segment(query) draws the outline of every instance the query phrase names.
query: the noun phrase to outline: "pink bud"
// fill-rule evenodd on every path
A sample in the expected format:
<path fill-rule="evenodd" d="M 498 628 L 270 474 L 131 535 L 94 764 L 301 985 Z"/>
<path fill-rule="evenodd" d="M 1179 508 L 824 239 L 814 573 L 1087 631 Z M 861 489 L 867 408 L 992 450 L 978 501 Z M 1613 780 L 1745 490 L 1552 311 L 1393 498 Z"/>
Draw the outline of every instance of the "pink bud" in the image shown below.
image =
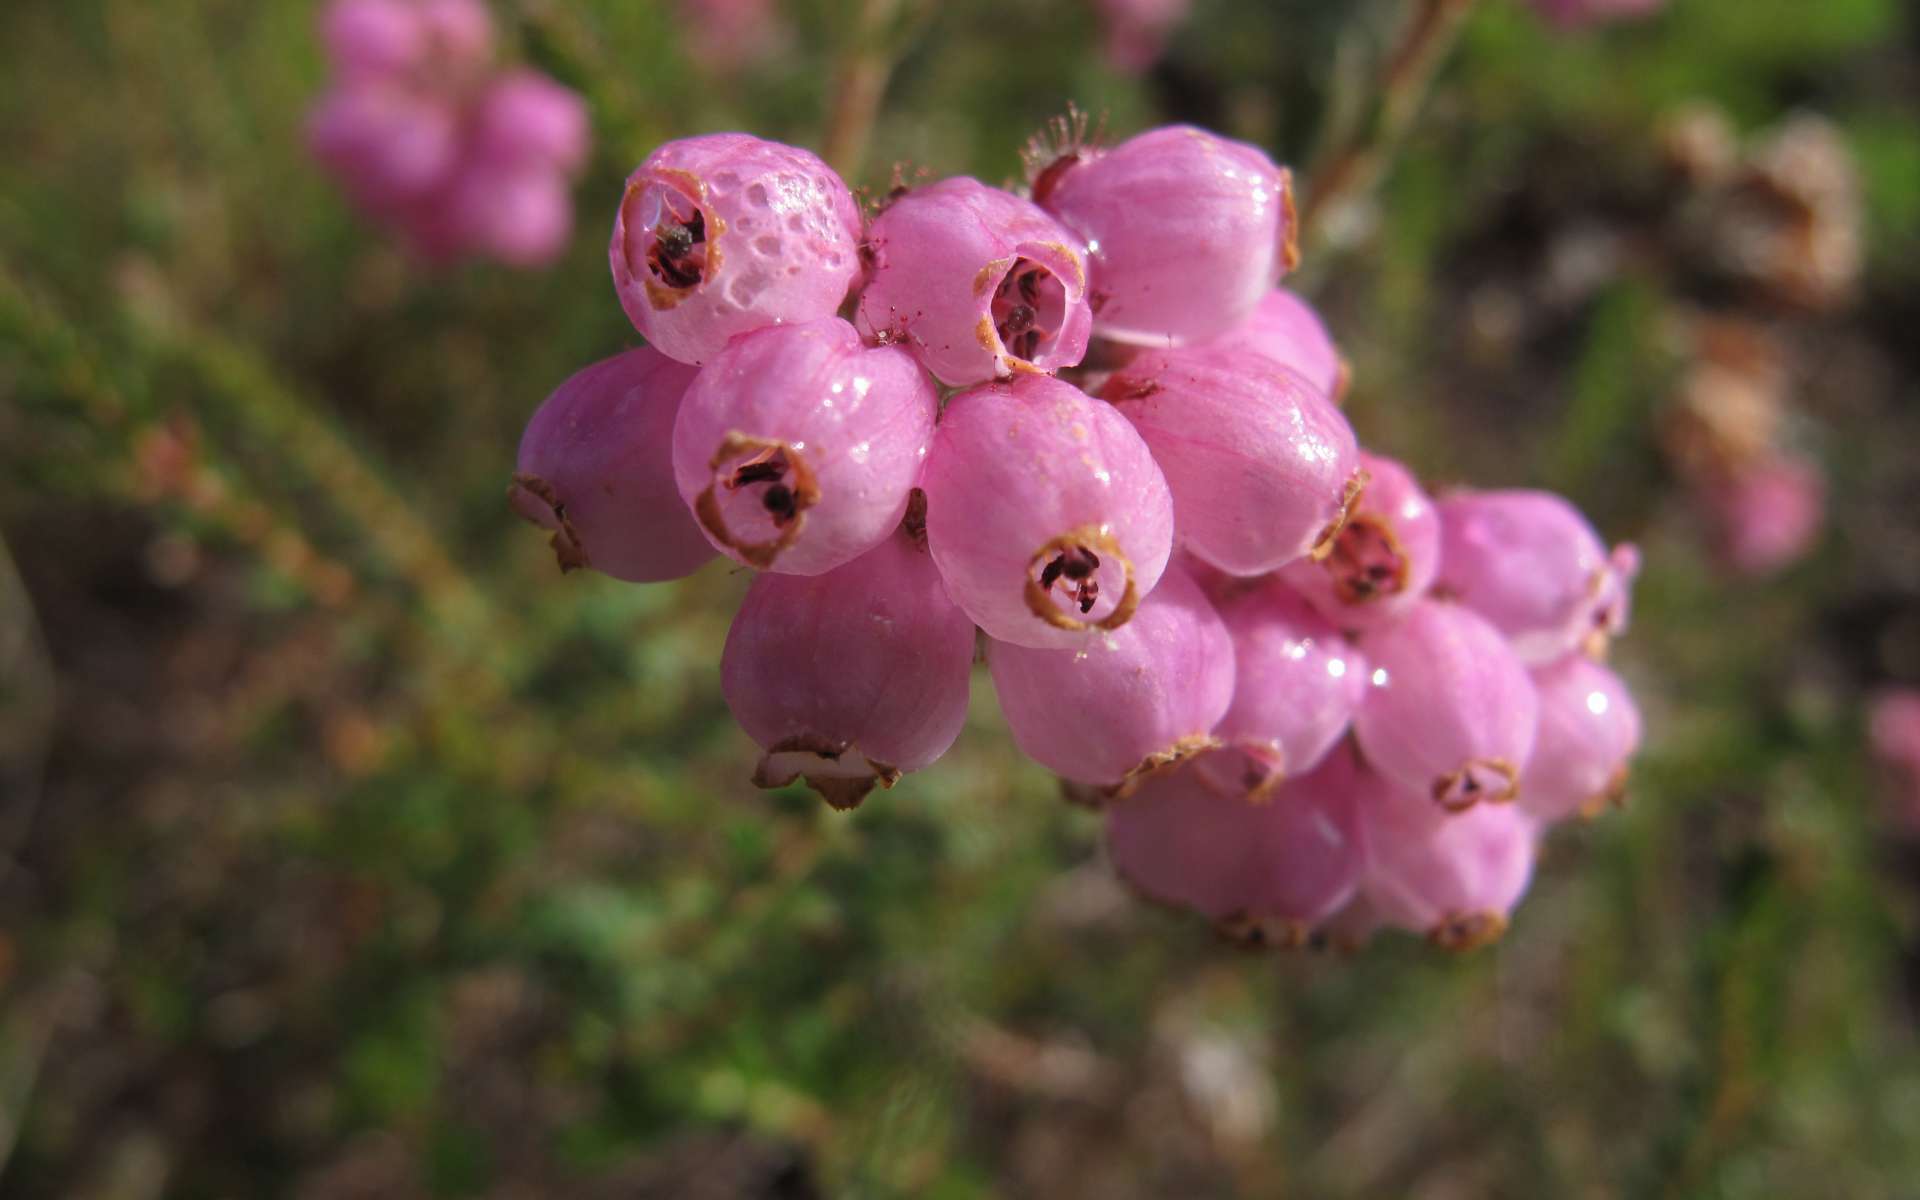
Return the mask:
<path fill-rule="evenodd" d="M 1343 416 L 1301 376 L 1251 351 L 1204 348 L 1142 353 L 1113 374 L 1102 391 L 1148 443 L 1172 490 L 1181 542 L 1201 559 L 1235 574 L 1263 574 L 1305 554 L 1334 533 L 1358 483 L 1359 458 L 1353 432 Z"/>
<path fill-rule="evenodd" d="M 1400 622 L 1370 631 L 1361 642 L 1371 670 L 1368 689 L 1353 724 L 1361 748 L 1374 768 L 1404 788 L 1412 789 L 1446 810 L 1466 809 L 1483 800 L 1502 802 L 1514 800 L 1531 751 L 1538 719 L 1538 701 L 1532 681 L 1497 629 L 1471 610 L 1445 601 L 1420 600 Z"/>
<path fill-rule="evenodd" d="M 1517 489 L 1460 492 L 1441 499 L 1442 551 L 1436 586 L 1487 618 L 1511 640 L 1515 651 L 1529 665 L 1544 665 L 1625 628 L 1627 580 L 1622 569 L 1637 569 L 1638 554 L 1626 547 L 1610 555 L 1586 519 L 1565 499 L 1549 492 Z"/>
<path fill-rule="evenodd" d="M 1068 780 L 1116 788 L 1214 743 L 1208 733 L 1227 710 L 1234 693 L 1234 652 L 1225 626 L 1197 585 L 1175 569 L 1166 573 L 1123 628 L 1088 638 L 1079 649 L 1039 649 L 989 640 L 986 659 L 1015 744 L 1027 755 Z"/>
<path fill-rule="evenodd" d="M 1038 173 L 1033 198 L 1083 240 L 1092 262 L 1092 305 L 1096 333 L 1117 341 L 1154 345 L 1209 340 L 1241 324 L 1297 257 L 1290 175 L 1255 147 L 1186 125 L 1149 130 L 1104 153 L 1077 148 Z"/>
<path fill-rule="evenodd" d="M 335 0 L 324 9 L 321 21 L 321 33 L 331 68 L 338 79 L 361 80 L 395 75 L 413 68 L 425 55 L 427 37 L 418 6 L 410 0 Z"/>
<path fill-rule="evenodd" d="M 1887 807 L 1895 821 L 1911 831 L 1920 831 L 1920 691 L 1902 688 L 1887 690 L 1871 701 L 1868 736 L 1871 750 L 1886 780 Z"/>
<path fill-rule="evenodd" d="M 1236 782 L 1245 789 L 1257 792 L 1313 769 L 1346 731 L 1366 691 L 1368 672 L 1364 658 L 1326 619 L 1276 581 L 1265 580 L 1221 600 L 1219 611 L 1232 640 L 1237 673 L 1233 704 L 1213 732 L 1247 756 L 1247 771 Z M 1215 755 L 1201 765 L 1230 761 L 1230 756 Z"/>
<path fill-rule="evenodd" d="M 544 165 L 566 175 L 584 166 L 589 147 L 589 124 L 586 106 L 576 93 L 533 71 L 518 71 L 503 76 L 487 88 L 475 113 L 474 156 L 493 163 L 521 167 Z"/>
<path fill-rule="evenodd" d="M 676 413 L 696 370 L 643 346 L 582 370 L 559 387 L 536 411 L 522 438 L 510 501 L 521 515 L 554 533 L 552 544 L 563 571 L 588 566 L 632 583 L 658 581 L 686 576 L 714 555 L 675 487 L 671 461 L 671 433 Z"/>
<path fill-rule="evenodd" d="M 1113 408 L 1050 376 L 1020 375 L 1009 383 L 985 384 L 951 398 L 942 417 L 922 482 L 928 498 L 927 530 L 930 548 L 955 602 L 994 639 L 1035 648 L 1074 648 L 1085 644 L 1087 631 L 1120 629 L 1160 579 L 1171 549 L 1174 510 L 1165 480 L 1140 436 Z"/>
<path fill-rule="evenodd" d="M 753 779 L 761 787 L 781 787 L 801 777 L 836 808 L 854 808 L 873 787 L 891 788 L 902 773 L 928 766 L 950 748 L 964 723 L 975 639 L 973 625 L 948 599 L 930 559 L 903 533 L 896 533 L 851 562 L 819 575 L 803 576 L 764 573 L 755 578 L 729 632 L 721 660 L 722 687 L 729 707 L 744 730 L 766 750 Z"/>
<path fill-rule="evenodd" d="M 1520 805 L 1541 822 L 1563 820 L 1594 804 L 1623 797 L 1629 762 L 1638 747 L 1642 732 L 1640 714 L 1624 683 L 1613 672 L 1578 653 L 1532 673 L 1539 699 L 1539 728 L 1520 789 Z"/>
<path fill-rule="evenodd" d="M 1303 944 L 1307 930 L 1337 911 L 1353 894 L 1363 866 L 1350 754 L 1340 750 L 1313 773 L 1289 781 L 1268 800 L 1254 801 L 1208 787 L 1204 760 L 1143 782 L 1136 792 L 1107 806 L 1106 817 L 1109 852 L 1120 874 L 1149 898 L 1193 909 L 1213 920 L 1221 931 L 1239 940 L 1286 945 Z"/>
<path fill-rule="evenodd" d="M 1724 564 L 1743 575 L 1765 575 L 1780 571 L 1808 554 L 1817 541 L 1824 523 L 1825 481 L 1815 464 L 1794 456 L 1774 455 L 1705 490 L 1705 500 L 1716 525 L 1716 548 Z"/>
<path fill-rule="evenodd" d="M 1531 817 L 1515 805 L 1480 805 L 1464 813 L 1446 814 L 1434 809 L 1418 794 L 1403 791 L 1389 781 L 1362 767 L 1355 793 L 1366 860 L 1362 889 L 1370 908 L 1384 922 L 1425 935 L 1441 947 L 1462 952 L 1490 942 L 1505 933 L 1509 915 L 1530 882 L 1538 836 Z"/>
<path fill-rule="evenodd" d="M 716 548 L 748 566 L 813 576 L 863 554 L 898 527 L 932 439 L 938 397 L 931 381 L 903 348 L 866 348 L 851 325 L 835 316 L 800 324 L 765 327 L 736 338 L 704 368 L 686 394 L 673 433 L 673 461 L 680 492 Z"/>
<path fill-rule="evenodd" d="M 862 332 L 908 345 L 931 372 L 949 385 L 963 386 L 1009 375 L 1017 370 L 1049 372 L 1077 364 L 1084 354 L 1091 326 L 1084 250 L 1071 234 L 1029 201 L 969 178 L 955 177 L 901 195 L 875 219 L 866 241 L 873 257 L 858 311 Z"/>
<path fill-rule="evenodd" d="M 308 136 L 312 152 L 332 172 L 355 202 L 376 216 L 394 220 L 439 185 L 453 167 L 459 152 L 457 110 L 441 98 L 381 84 L 336 87 L 319 101 L 309 119 Z"/>
<path fill-rule="evenodd" d="M 1403 614 L 1430 587 L 1440 564 L 1441 530 L 1437 509 L 1410 472 L 1399 462 L 1362 451 L 1359 460 L 1367 482 L 1323 558 L 1301 558 L 1281 568 L 1281 578 L 1342 629 L 1364 630 Z"/>
<path fill-rule="evenodd" d="M 734 71 L 751 62 L 768 57 L 778 49 L 787 32 L 782 25 L 774 0 L 679 0 L 677 7 L 693 56 L 702 66 L 721 73 Z"/>
<path fill-rule="evenodd" d="M 1301 374 L 1329 399 L 1338 402 L 1346 390 L 1348 370 L 1319 316 L 1304 299 L 1283 287 L 1268 292 L 1244 322 L 1208 344 L 1209 349 L 1243 349 L 1255 351 Z"/>
<path fill-rule="evenodd" d="M 1095 6 L 1101 19 L 1103 52 L 1109 64 L 1116 70 L 1129 74 L 1143 73 L 1161 58 L 1170 35 L 1188 16 L 1192 0 L 1095 0 Z"/>
<path fill-rule="evenodd" d="M 533 267 L 551 262 L 564 251 L 572 229 L 572 202 L 568 180 L 548 165 L 496 167 L 492 164 L 474 164 L 462 172 L 445 200 L 443 233 L 449 245 L 441 252 L 427 251 L 428 258 L 448 258 L 463 250 L 484 252 L 512 266 Z"/>
<path fill-rule="evenodd" d="M 484 251 L 512 265 L 531 266 L 547 263 L 563 252 L 572 229 L 571 174 L 583 166 L 588 148 L 587 112 L 578 95 L 532 72 L 519 72 L 502 78 L 488 88 L 478 104 L 466 159 L 437 209 L 449 256 L 463 249 Z"/>
<path fill-rule="evenodd" d="M 493 51 L 493 24 L 484 0 L 417 0 L 423 28 L 433 53 L 449 66 L 481 67 L 491 58 Z"/>
<path fill-rule="evenodd" d="M 665 353 L 686 362 L 703 363 L 715 356 L 732 336 L 770 325 L 811 321 L 835 313 L 859 273 L 860 212 L 845 184 L 827 165 L 808 151 L 738 133 L 723 133 L 672 141 L 658 147 L 630 177 L 614 227 L 609 257 L 620 301 L 638 330 Z"/>

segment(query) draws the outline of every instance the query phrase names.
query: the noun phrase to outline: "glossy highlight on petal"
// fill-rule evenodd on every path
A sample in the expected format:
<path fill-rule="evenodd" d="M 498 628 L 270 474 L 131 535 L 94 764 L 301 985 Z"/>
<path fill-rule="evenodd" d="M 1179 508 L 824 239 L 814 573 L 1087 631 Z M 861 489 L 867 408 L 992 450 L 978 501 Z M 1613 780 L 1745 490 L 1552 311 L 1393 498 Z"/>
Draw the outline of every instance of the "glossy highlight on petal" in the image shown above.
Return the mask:
<path fill-rule="evenodd" d="M 1173 495 L 1182 544 L 1197 557 L 1220 569 L 1243 576 L 1264 573 L 1305 555 L 1342 524 L 1351 490 L 1361 486 L 1359 454 L 1353 431 L 1343 416 L 1301 376 L 1252 351 L 1201 347 L 1142 353 L 1113 373 L 1101 392 L 1140 432 L 1165 474 Z"/>
<path fill-rule="evenodd" d="M 737 133 L 720 133 L 668 142 L 657 148 L 629 178 L 615 221 L 608 257 L 620 302 L 637 329 L 668 356 L 699 365 L 715 357 L 732 337 L 771 325 L 808 322 L 834 314 L 860 272 L 861 216 L 849 190 L 836 173 L 810 151 Z"/>
<path fill-rule="evenodd" d="M 1227 629 L 1197 585 L 1176 570 L 1166 573 L 1125 627 L 1092 637 L 1077 649 L 1041 649 L 988 640 L 986 660 L 1015 742 L 1026 754 L 1069 780 L 1117 789 L 1213 743 L 1209 733 L 1228 708 L 1234 690 L 1234 653 Z"/>
<path fill-rule="evenodd" d="M 903 773 L 926 767 L 949 749 L 964 722 L 975 639 L 972 624 L 948 599 L 930 559 L 900 532 L 839 568 L 812 577 L 769 573 L 757 576 L 730 630 L 721 661 L 722 688 L 736 720 L 766 751 L 753 780 L 764 788 L 803 779 L 838 809 L 853 807 L 874 787 L 891 788 Z"/>
<path fill-rule="evenodd" d="M 1515 800 L 1533 746 L 1540 704 L 1525 668 L 1492 624 L 1465 607 L 1444 601 L 1422 600 L 1399 622 L 1369 633 L 1360 643 L 1371 667 L 1368 690 L 1355 717 L 1355 733 L 1370 765 L 1402 787 L 1427 796 L 1439 808 L 1455 810 Z"/>
<path fill-rule="evenodd" d="M 935 376 L 951 386 L 966 386 L 1023 371 L 1051 372 L 1077 364 L 1085 352 L 1091 327 L 1085 251 L 1074 236 L 1029 201 L 963 176 L 912 190 L 892 200 L 872 224 L 865 245 L 871 264 L 859 309 L 859 326 L 869 337 L 906 344 Z"/>
<path fill-rule="evenodd" d="M 993 638 L 1035 648 L 1075 648 L 1098 631 L 1122 628 L 1160 579 L 1172 547 L 1173 505 L 1165 480 L 1140 436 L 1111 406 L 1094 401 L 1069 384 L 1044 375 L 1021 375 L 1009 382 L 983 385 L 952 397 L 942 416 L 924 476 L 929 547 L 956 602 Z"/>
<path fill-rule="evenodd" d="M 867 348 L 847 322 L 832 317 L 800 325 L 772 326 L 743 335 L 699 372 L 683 401 L 673 434 L 673 464 L 680 493 L 715 548 L 749 567 L 798 574 L 815 574 L 832 569 L 867 551 L 898 527 L 928 451 L 938 400 L 931 381 L 906 352 L 897 348 Z"/>
<path fill-rule="evenodd" d="M 1292 264 L 1294 235 L 1291 176 L 1256 147 L 1188 126 L 1169 126 L 1145 132 L 1107 151 L 1085 154 L 1034 191 L 1040 203 L 1086 244 L 1091 260 L 1095 333 L 1117 341 L 1166 346 L 1213 339 L 1240 325 Z"/>
<path fill-rule="evenodd" d="M 516 511 L 553 533 L 552 543 L 562 570 L 588 566 L 625 581 L 648 582 L 684 577 L 714 556 L 674 485 L 670 438 L 680 403 L 696 372 L 644 346 L 582 370 L 563 384 L 539 407 L 523 434 L 510 498 Z"/>

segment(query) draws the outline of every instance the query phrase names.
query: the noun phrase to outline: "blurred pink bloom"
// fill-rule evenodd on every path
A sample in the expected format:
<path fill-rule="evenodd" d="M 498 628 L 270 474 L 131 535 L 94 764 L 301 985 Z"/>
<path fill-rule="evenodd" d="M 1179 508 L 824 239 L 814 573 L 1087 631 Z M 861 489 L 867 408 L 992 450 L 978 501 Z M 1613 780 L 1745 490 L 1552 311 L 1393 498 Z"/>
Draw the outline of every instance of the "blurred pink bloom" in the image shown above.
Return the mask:
<path fill-rule="evenodd" d="M 1132 74 L 1145 72 L 1161 57 L 1171 34 L 1188 16 L 1192 0 L 1093 0 L 1102 26 L 1104 55 L 1116 70 Z"/>
<path fill-rule="evenodd" d="M 1716 539 L 1720 557 L 1727 567 L 1743 575 L 1766 575 L 1782 569 L 1806 555 L 1816 541 L 1824 523 L 1825 481 L 1817 466 L 1804 458 L 1776 453 L 1704 489 L 1703 498 L 1716 527 Z"/>
<path fill-rule="evenodd" d="M 589 139 L 587 113 L 579 97 L 541 74 L 524 70 L 496 73 L 491 65 L 492 29 L 486 8 L 475 0 L 335 0 L 322 16 L 322 37 L 334 71 L 334 86 L 317 103 L 307 124 L 310 147 L 360 209 L 397 232 L 415 253 L 432 263 L 483 254 L 520 267 L 549 262 L 563 250 L 572 228 L 571 180 L 584 165 Z"/>
<path fill-rule="evenodd" d="M 1913 689 L 1895 689 L 1883 693 L 1873 700 L 1869 720 L 1869 743 L 1875 758 L 1889 778 L 1892 787 L 1887 798 L 1895 819 L 1909 828 L 1920 832 L 1920 692 Z"/>
<path fill-rule="evenodd" d="M 784 29 L 779 19 L 775 0 L 679 0 L 678 7 L 693 55 L 704 68 L 724 74 L 770 56 L 777 47 Z"/>
<path fill-rule="evenodd" d="M 1665 0 L 1532 0 L 1534 8 L 1545 18 L 1563 30 L 1575 29 L 1615 20 L 1645 16 L 1663 7 Z"/>

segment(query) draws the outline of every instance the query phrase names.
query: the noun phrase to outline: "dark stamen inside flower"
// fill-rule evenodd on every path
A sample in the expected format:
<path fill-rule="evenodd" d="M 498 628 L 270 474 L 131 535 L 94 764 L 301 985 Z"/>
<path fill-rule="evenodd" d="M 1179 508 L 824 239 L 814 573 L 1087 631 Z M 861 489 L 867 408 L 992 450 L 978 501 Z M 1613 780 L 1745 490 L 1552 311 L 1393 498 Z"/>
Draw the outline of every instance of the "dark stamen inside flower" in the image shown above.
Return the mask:
<path fill-rule="evenodd" d="M 784 450 L 765 448 L 736 465 L 725 481 L 729 492 L 755 486 L 766 485 L 760 496 L 760 505 L 772 518 L 776 528 L 784 526 L 798 516 L 799 504 L 795 489 L 789 484 L 791 465 Z"/>
<path fill-rule="evenodd" d="M 671 287 L 688 288 L 701 282 L 705 258 L 705 233 L 704 216 L 697 209 L 685 224 L 666 219 L 652 229 L 654 242 L 649 258 L 649 265 L 657 276 Z"/>
<path fill-rule="evenodd" d="M 1042 588 L 1049 590 L 1064 577 L 1072 585 L 1067 591 L 1083 614 L 1090 612 L 1099 597 L 1099 581 L 1093 577 L 1100 564 L 1099 557 L 1083 546 L 1072 546 L 1056 555 L 1042 570 L 1039 581 Z"/>
<path fill-rule="evenodd" d="M 1435 780 L 1432 795 L 1437 804 L 1450 811 L 1463 811 L 1484 800 L 1495 803 L 1511 802 L 1517 794 L 1517 773 L 1511 764 L 1502 759 L 1476 759 L 1468 761 L 1461 769 Z"/>
<path fill-rule="evenodd" d="M 1354 515 L 1337 535 L 1323 564 L 1332 576 L 1337 595 L 1344 603 L 1361 604 L 1396 595 L 1405 588 L 1409 572 L 1409 564 L 1390 528 L 1369 514 Z"/>
<path fill-rule="evenodd" d="M 767 489 L 762 498 L 763 505 L 769 513 L 773 515 L 776 525 L 783 525 L 794 518 L 797 512 L 794 494 L 791 489 L 782 484 L 775 484 Z"/>
<path fill-rule="evenodd" d="M 739 487 L 755 483 L 776 481 L 781 477 L 783 469 L 781 465 L 769 460 L 751 462 L 738 468 L 733 477 L 732 486 Z"/>
<path fill-rule="evenodd" d="M 1066 320 L 1066 296 L 1060 281 L 1044 266 L 1026 259 L 1018 259 L 997 287 L 990 307 L 996 332 L 1007 355 L 1029 362 L 1045 352 Z"/>

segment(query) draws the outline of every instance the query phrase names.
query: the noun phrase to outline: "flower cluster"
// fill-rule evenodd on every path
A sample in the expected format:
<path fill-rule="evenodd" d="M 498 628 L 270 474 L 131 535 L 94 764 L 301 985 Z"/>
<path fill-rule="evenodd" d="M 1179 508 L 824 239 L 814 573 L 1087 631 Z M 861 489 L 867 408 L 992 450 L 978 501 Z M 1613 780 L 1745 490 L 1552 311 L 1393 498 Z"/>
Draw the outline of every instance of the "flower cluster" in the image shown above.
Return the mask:
<path fill-rule="evenodd" d="M 431 263 L 484 254 L 518 267 L 549 262 L 563 250 L 572 227 L 571 180 L 585 164 L 589 137 L 586 108 L 575 94 L 535 71 L 494 68 L 492 24 L 481 0 L 335 0 L 322 14 L 322 36 L 335 78 L 311 115 L 308 132 L 313 151 L 361 209 L 397 232 L 413 252 Z"/>
<path fill-rule="evenodd" d="M 1496 933 L 1527 879 L 1539 829 L 1617 792 L 1640 729 L 1627 689 L 1596 658 L 1625 621 L 1634 552 L 1606 549 L 1576 510 L 1545 492 L 1464 492 L 1433 501 L 1400 463 L 1363 452 L 1338 405 L 1346 368 L 1317 315 L 1276 281 L 1295 261 L 1291 176 L 1256 148 L 1189 127 L 1159 128 L 1105 149 L 1065 122 L 1030 146 L 1025 195 L 958 177 L 895 192 L 865 215 L 836 173 L 808 151 L 734 133 L 663 144 L 631 176 L 615 220 L 609 258 L 621 303 L 649 345 L 584 370 L 548 398 L 525 431 L 511 497 L 518 511 L 551 531 L 560 562 L 642 582 L 686 575 L 717 552 L 757 571 L 721 657 L 722 691 L 740 724 L 764 750 L 754 781 L 769 788 L 803 780 L 840 808 L 943 755 L 963 725 L 977 643 L 1018 747 L 1105 810 L 1115 863 L 1146 894 L 1196 909 L 1242 935 L 1292 941 L 1361 895 L 1367 913 L 1462 946 Z"/>

